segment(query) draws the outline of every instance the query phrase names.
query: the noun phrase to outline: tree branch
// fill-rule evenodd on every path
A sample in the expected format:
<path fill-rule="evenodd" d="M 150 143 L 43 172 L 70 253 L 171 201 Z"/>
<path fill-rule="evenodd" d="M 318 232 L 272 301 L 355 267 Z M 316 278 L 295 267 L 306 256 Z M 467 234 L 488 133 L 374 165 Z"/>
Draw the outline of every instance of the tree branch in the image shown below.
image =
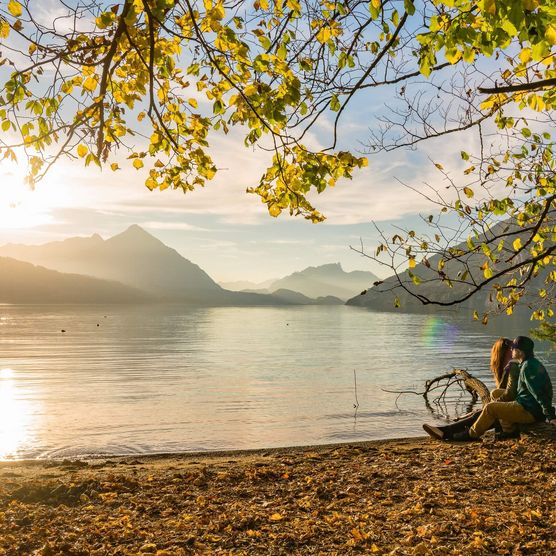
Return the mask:
<path fill-rule="evenodd" d="M 495 94 L 511 92 L 531 91 L 541 89 L 547 87 L 552 87 L 556 86 L 556 78 L 549 78 L 551 79 L 546 79 L 529 83 L 523 83 L 512 85 L 488 88 L 486 87 L 478 87 L 478 92 L 485 94 Z"/>

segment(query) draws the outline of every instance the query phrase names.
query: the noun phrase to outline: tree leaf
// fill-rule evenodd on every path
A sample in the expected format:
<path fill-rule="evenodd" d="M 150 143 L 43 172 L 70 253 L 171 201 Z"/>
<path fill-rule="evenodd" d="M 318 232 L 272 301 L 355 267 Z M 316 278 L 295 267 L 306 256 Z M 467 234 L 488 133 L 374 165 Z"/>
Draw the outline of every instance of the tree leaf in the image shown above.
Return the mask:
<path fill-rule="evenodd" d="M 7 7 L 10 14 L 15 17 L 20 17 L 22 14 L 22 6 L 18 1 L 14 0 L 9 0 L 8 5 Z"/>

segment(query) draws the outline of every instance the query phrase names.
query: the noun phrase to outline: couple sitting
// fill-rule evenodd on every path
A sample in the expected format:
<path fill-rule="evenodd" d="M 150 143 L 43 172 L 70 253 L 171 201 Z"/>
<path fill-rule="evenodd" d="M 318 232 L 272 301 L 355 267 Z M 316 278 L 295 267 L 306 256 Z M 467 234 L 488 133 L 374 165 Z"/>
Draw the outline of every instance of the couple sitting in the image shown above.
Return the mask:
<path fill-rule="evenodd" d="M 496 341 L 491 352 L 491 369 L 494 375 L 497 388 L 491 392 L 491 402 L 487 403 L 483 408 L 460 420 L 445 426 L 423 425 L 424 430 L 433 438 L 444 440 L 467 441 L 478 440 L 488 430 L 493 427 L 497 428 L 496 439 L 519 438 L 519 430 L 516 425 L 548 420 L 552 425 L 556 425 L 556 414 L 552 402 L 553 394 L 551 380 L 545 368 L 539 360 L 534 357 L 534 343 L 529 337 L 519 336 L 513 341 L 502 338 Z"/>

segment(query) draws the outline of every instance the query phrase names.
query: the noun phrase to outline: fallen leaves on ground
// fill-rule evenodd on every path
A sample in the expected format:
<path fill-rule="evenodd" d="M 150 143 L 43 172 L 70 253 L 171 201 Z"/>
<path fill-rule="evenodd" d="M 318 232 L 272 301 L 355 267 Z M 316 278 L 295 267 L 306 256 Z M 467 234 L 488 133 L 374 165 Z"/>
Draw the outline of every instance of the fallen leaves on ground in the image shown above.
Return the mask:
<path fill-rule="evenodd" d="M 101 462 L 0 463 L 0 554 L 50 556 L 120 555 L 255 554 L 376 554 L 413 555 L 556 554 L 556 440 L 530 437 L 518 441 L 453 444 L 420 439 L 323 448 L 319 450 L 290 449 L 251 454 L 202 457 L 146 458 L 142 461 L 126 459 Z"/>

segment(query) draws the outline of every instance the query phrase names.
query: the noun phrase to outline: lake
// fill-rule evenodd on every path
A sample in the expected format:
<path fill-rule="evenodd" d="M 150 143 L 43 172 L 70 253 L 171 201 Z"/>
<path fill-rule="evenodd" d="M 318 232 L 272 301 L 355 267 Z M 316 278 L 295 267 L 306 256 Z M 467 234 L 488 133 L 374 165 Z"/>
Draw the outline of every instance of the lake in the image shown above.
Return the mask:
<path fill-rule="evenodd" d="M 373 312 L 359 308 L 340 306 L 265 307 L 188 309 L 174 306 L 0 306 L 0 459 L 23 458 L 61 458 L 86 456 L 258 448 L 329 443 L 423 435 L 421 423 L 433 420 L 419 395 L 397 396 L 385 390 L 422 389 L 424 382 L 455 367 L 465 368 L 492 386 L 488 365 L 491 343 L 501 335 L 513 336 L 526 333 L 529 324 L 510 319 L 485 327 L 457 313 L 448 316 Z M 548 363 L 555 356 L 540 349 L 539 357 Z M 356 394 L 359 406 L 355 412 Z"/>

